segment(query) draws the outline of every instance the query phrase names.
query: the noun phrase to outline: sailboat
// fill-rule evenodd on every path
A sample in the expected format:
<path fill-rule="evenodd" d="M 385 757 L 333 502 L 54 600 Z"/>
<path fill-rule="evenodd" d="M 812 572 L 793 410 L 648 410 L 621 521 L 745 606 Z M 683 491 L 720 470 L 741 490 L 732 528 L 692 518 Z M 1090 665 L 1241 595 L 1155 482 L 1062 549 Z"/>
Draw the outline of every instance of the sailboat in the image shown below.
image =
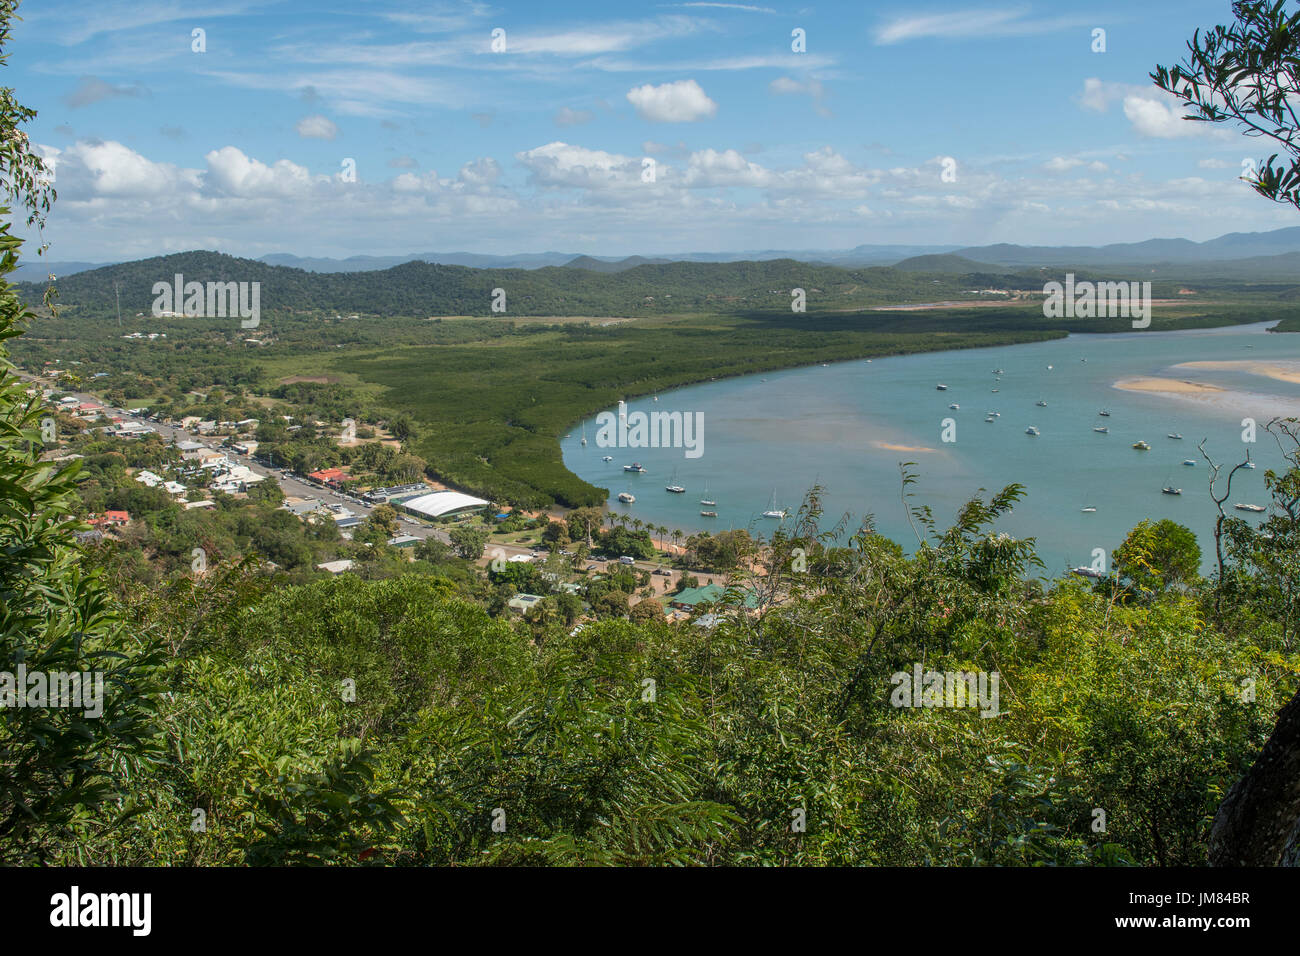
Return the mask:
<path fill-rule="evenodd" d="M 585 421 L 582 427 L 582 435 L 580 444 L 583 446 L 587 446 L 587 438 L 585 434 Z"/>
<path fill-rule="evenodd" d="M 675 468 L 670 479 L 670 484 L 666 487 L 666 491 L 677 494 L 684 493 L 686 489 L 684 487 L 677 483 L 676 478 L 677 471 Z"/>
<path fill-rule="evenodd" d="M 1162 489 L 1162 494 L 1175 496 L 1182 494 L 1182 489 L 1173 486 L 1170 480 L 1170 474 L 1167 472 L 1166 480 Z"/>
<path fill-rule="evenodd" d="M 709 498 L 708 492 L 707 482 L 704 492 L 704 496 L 699 502 L 701 506 L 712 507 L 717 505 L 716 501 Z M 717 516 L 715 514 L 708 516 Z"/>
<path fill-rule="evenodd" d="M 784 519 L 788 513 L 784 510 L 776 508 L 776 493 L 774 488 L 768 509 L 762 513 L 762 517 L 772 519 Z"/>

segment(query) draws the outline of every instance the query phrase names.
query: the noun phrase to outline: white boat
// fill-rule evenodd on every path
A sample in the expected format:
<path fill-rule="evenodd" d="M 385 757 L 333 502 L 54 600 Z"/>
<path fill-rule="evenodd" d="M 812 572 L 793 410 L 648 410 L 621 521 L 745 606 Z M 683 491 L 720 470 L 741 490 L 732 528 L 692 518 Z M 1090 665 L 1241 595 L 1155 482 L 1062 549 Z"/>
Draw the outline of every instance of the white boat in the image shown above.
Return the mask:
<path fill-rule="evenodd" d="M 635 463 L 623 466 L 624 472 L 643 473 L 647 470 L 639 463 Z"/>
<path fill-rule="evenodd" d="M 944 391 L 948 390 L 948 386 L 945 384 L 940 384 L 936 385 L 936 390 Z"/>
<path fill-rule="evenodd" d="M 1098 509 L 1094 506 L 1088 506 L 1081 509 L 1081 513 L 1095 513 Z"/>
<path fill-rule="evenodd" d="M 1025 432 L 1027 435 L 1036 436 L 1040 435 L 1039 430 L 1034 426 L 1029 426 Z"/>
<path fill-rule="evenodd" d="M 1233 507 L 1237 510 L 1245 511 L 1255 513 L 1263 513 L 1266 509 L 1262 506 L 1254 504 L 1242 503 L 1236 503 Z"/>
<path fill-rule="evenodd" d="M 666 491 L 676 494 L 684 493 L 686 489 L 684 487 L 677 483 L 676 478 L 677 471 L 675 468 L 670 479 L 670 484 L 666 487 Z"/>
<path fill-rule="evenodd" d="M 1186 459 L 1181 463 L 1185 466 L 1194 466 L 1198 463 L 1192 459 Z"/>
<path fill-rule="evenodd" d="M 582 435 L 580 444 L 583 446 L 587 446 L 587 438 L 585 434 L 585 421 L 582 427 Z"/>
<path fill-rule="evenodd" d="M 1162 494 L 1176 496 L 1182 494 L 1182 489 L 1173 487 L 1172 485 L 1167 485 L 1162 488 Z"/>
<path fill-rule="evenodd" d="M 623 492 L 618 495 L 618 500 L 623 503 L 635 503 L 635 496 L 627 492 Z"/>
<path fill-rule="evenodd" d="M 788 515 L 785 510 L 776 508 L 776 494 L 774 489 L 769 505 L 769 508 L 762 513 L 762 518 L 775 519 L 783 519 Z"/>
<path fill-rule="evenodd" d="M 607 455 L 602 457 L 602 461 L 605 462 L 609 462 L 613 460 L 612 457 Z"/>
<path fill-rule="evenodd" d="M 960 405 L 957 403 L 951 403 L 948 407 L 952 410 L 960 410 Z"/>
<path fill-rule="evenodd" d="M 710 510 L 700 510 L 700 516 L 709 517 L 717 517 L 717 512 Z"/>
<path fill-rule="evenodd" d="M 1111 413 L 1107 410 L 1101 410 L 1097 413 L 1103 417 L 1110 417 Z"/>
<path fill-rule="evenodd" d="M 1108 434 L 1108 427 L 1103 425 L 1094 426 L 1093 431 L 1099 433 Z"/>
<path fill-rule="evenodd" d="M 716 501 L 709 498 L 707 484 L 704 491 L 704 497 L 699 501 L 700 505 L 707 507 L 713 507 L 717 505 Z"/>
<path fill-rule="evenodd" d="M 1047 407 L 1047 402 L 1044 400 L 1040 400 L 1035 403 L 1039 407 Z"/>
<path fill-rule="evenodd" d="M 1077 575 L 1093 579 L 1099 579 L 1103 577 L 1103 573 L 1087 566 L 1079 566 L 1071 569 L 1071 573 Z"/>
<path fill-rule="evenodd" d="M 1179 433 L 1170 433 L 1166 436 L 1170 439 L 1175 440 L 1183 440 L 1183 436 Z"/>
<path fill-rule="evenodd" d="M 990 415 L 983 420 L 987 423 L 995 423 L 995 418 Z"/>

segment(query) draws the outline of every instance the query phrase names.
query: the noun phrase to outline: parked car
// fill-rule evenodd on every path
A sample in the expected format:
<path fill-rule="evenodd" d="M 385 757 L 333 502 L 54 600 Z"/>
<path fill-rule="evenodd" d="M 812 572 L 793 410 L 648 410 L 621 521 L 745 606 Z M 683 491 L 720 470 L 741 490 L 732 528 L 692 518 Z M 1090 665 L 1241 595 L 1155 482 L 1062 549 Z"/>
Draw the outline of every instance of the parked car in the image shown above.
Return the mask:
<path fill-rule="evenodd" d="M 619 557 L 619 563 L 626 565 L 635 565 L 635 559 L 630 556 L 624 555 Z"/>

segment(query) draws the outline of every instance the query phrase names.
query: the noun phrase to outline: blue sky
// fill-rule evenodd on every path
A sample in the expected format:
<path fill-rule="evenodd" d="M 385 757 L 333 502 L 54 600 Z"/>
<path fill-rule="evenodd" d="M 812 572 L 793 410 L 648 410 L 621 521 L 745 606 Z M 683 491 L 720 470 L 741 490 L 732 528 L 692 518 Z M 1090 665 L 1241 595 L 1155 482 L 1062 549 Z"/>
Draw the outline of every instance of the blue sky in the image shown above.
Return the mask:
<path fill-rule="evenodd" d="M 1243 159 L 1260 157 L 1260 145 L 1229 129 L 1182 122 L 1180 108 L 1150 86 L 1149 70 L 1179 60 L 1193 31 L 1230 19 L 1228 0 L 1144 0 L 1140 3 L 1008 2 L 679 3 L 269 2 L 164 0 L 26 2 L 3 83 L 40 112 L 30 135 L 55 160 L 59 200 L 44 232 L 51 259 L 106 261 L 201 248 L 254 257 L 273 252 L 330 256 L 445 251 L 508 253 L 556 250 L 609 255 L 768 249 L 839 249 L 866 243 L 955 244 L 1094 244 L 1172 235 L 1195 239 L 1300 224 L 1294 213 L 1265 202 L 1238 180 Z M 1105 52 L 1093 52 L 1095 29 L 1105 30 Z M 795 29 L 806 36 L 804 52 L 793 51 Z M 492 50 L 496 30 L 504 31 L 504 49 Z"/>

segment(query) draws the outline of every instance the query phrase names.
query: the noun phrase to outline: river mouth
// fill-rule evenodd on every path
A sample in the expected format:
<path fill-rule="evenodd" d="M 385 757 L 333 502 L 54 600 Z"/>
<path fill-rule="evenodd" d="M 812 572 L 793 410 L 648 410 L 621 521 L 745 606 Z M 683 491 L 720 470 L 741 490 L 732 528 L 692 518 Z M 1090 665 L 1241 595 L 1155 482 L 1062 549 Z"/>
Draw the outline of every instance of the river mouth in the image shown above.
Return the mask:
<path fill-rule="evenodd" d="M 1221 329 L 1072 336 L 1047 342 L 840 362 L 701 384 L 627 402 L 627 412 L 698 414 L 703 422 L 697 457 L 687 457 L 681 447 L 605 447 L 593 440 L 595 419 L 585 422 L 589 442 L 581 446 L 578 426 L 562 444 L 565 465 L 585 480 L 610 490 L 610 510 L 646 524 L 689 533 L 744 528 L 768 535 L 778 523 L 764 511 L 795 511 L 809 487 L 821 486 L 827 527 L 847 513 L 850 531 L 870 514 L 878 531 L 912 552 L 918 543 L 907 509 L 927 504 L 942 529 L 971 496 L 990 494 L 1015 481 L 1025 486 L 1027 496 L 995 527 L 1019 537 L 1034 537 L 1048 576 L 1093 563 L 1098 549 L 1107 556 L 1140 520 L 1170 518 L 1193 529 L 1208 561 L 1215 509 L 1208 496 L 1208 470 L 1196 446 L 1202 441 L 1214 460 L 1234 464 L 1249 456 L 1259 467 L 1238 472 L 1232 487 L 1233 501 L 1268 504 L 1263 473 L 1286 465 L 1276 444 L 1262 428 L 1275 415 L 1300 416 L 1300 384 L 1275 373 L 1300 367 L 1300 336 L 1266 334 L 1271 322 Z M 919 477 L 904 499 L 901 473 L 904 467 Z M 1256 441 L 1243 441 L 1243 419 L 1257 424 Z M 634 459 L 647 469 L 640 474 L 622 471 Z M 1170 381 L 1209 386 L 1187 390 L 1163 384 Z M 1161 493 L 1171 482 L 1184 490 L 1180 497 Z M 636 496 L 632 505 L 616 501 L 620 491 Z M 668 493 L 669 483 L 687 488 L 684 494 Z M 1146 380 L 1141 390 L 1121 385 Z M 1144 440 L 1149 452 L 1131 447 Z"/>

